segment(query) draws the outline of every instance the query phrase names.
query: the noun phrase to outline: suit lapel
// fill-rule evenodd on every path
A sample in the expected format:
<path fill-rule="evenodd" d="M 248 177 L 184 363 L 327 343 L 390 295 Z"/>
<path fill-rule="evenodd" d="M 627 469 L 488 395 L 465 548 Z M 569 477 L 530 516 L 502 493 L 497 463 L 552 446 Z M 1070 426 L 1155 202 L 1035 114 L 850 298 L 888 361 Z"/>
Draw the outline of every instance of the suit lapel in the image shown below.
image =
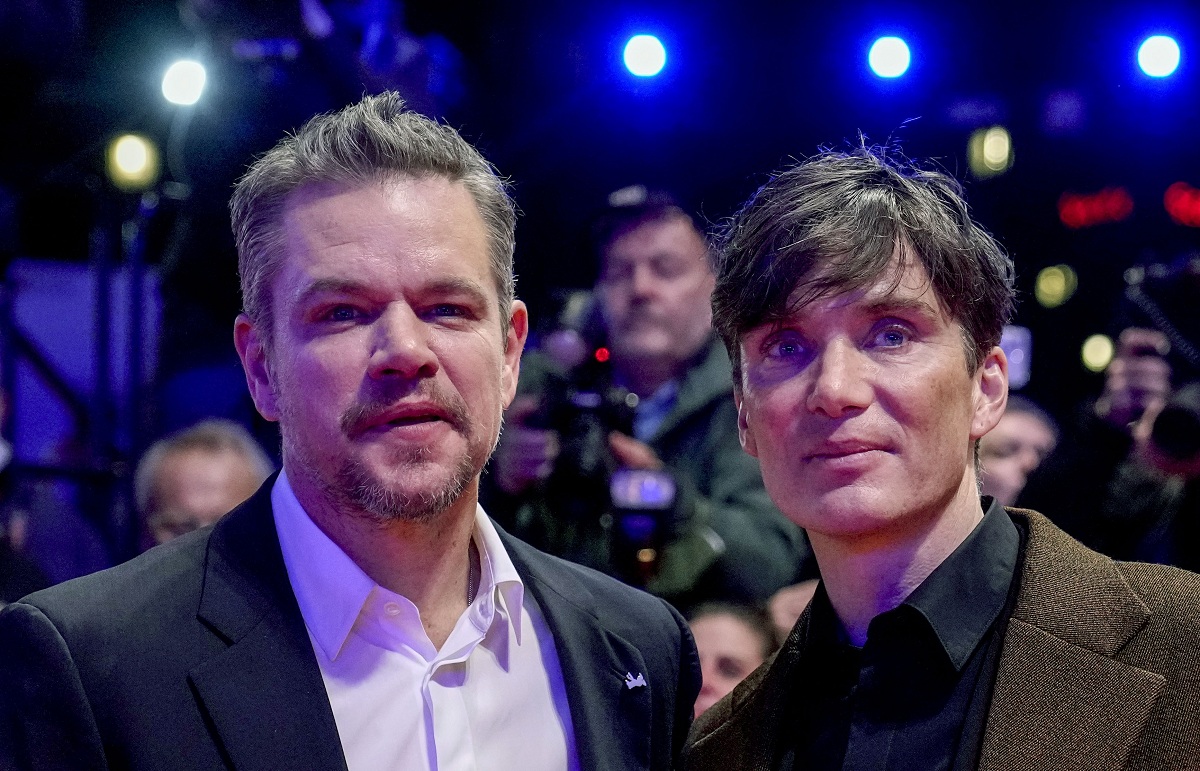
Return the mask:
<path fill-rule="evenodd" d="M 205 579 L 198 615 L 229 646 L 225 651 L 195 667 L 189 674 L 192 688 L 230 764 L 241 771 L 273 768 L 346 769 L 339 738 L 316 660 L 284 567 L 270 506 L 271 478 L 249 502 L 222 521 L 212 532 L 206 560 Z"/>
<path fill-rule="evenodd" d="M 592 596 L 569 572 L 548 561 L 528 560 L 527 547 L 501 532 L 505 547 L 541 610 L 553 635 L 566 689 L 581 769 L 644 769 L 650 766 L 652 711 L 651 706 L 655 685 L 652 680 L 631 688 L 626 685 L 627 676 L 644 678 L 650 675 L 640 652 L 628 641 L 604 628 L 594 613 Z"/>
<path fill-rule="evenodd" d="M 1123 769 L 1165 682 L 1163 676 L 1122 663 L 1113 656 L 1148 622 L 1149 611 L 1109 560 L 1090 552 L 1057 531 L 1043 518 L 1023 512 L 1013 512 L 1014 520 L 1026 523 L 1028 534 L 1016 606 L 1006 631 L 981 754 L 980 769 Z"/>

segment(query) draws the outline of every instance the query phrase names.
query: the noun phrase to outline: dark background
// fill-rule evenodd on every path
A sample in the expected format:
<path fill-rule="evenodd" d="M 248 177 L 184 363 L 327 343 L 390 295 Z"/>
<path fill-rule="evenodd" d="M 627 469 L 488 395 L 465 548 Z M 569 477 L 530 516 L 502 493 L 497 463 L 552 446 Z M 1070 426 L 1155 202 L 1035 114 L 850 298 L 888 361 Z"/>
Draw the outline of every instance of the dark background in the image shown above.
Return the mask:
<path fill-rule="evenodd" d="M 636 182 L 672 189 L 707 222 L 716 224 L 787 159 L 866 137 L 899 145 L 910 155 L 931 158 L 964 181 L 976 216 L 1006 245 L 1017 263 L 1022 300 L 1017 321 L 1034 332 L 1033 379 L 1025 391 L 1060 415 L 1099 389 L 1100 379 L 1080 365 L 1079 344 L 1092 332 L 1111 332 L 1127 266 L 1169 260 L 1196 249 L 1200 231 L 1170 222 L 1161 203 L 1166 187 L 1181 180 L 1200 187 L 1196 50 L 1199 12 L 1186 2 L 855 3 L 522 1 L 514 2 L 410 2 L 403 10 L 403 29 L 430 50 L 448 42 L 451 64 L 401 76 L 411 102 L 461 129 L 509 178 L 523 214 L 518 227 L 519 290 L 539 319 L 551 316 L 557 289 L 590 285 L 596 269 L 581 242 L 586 223 L 609 191 Z M 164 317 L 158 375 L 161 381 L 200 362 L 229 362 L 231 320 L 238 307 L 235 266 L 224 206 L 234 178 L 250 159 L 315 111 L 337 108 L 383 82 L 360 78 L 351 57 L 357 40 L 348 26 L 345 50 L 305 44 L 301 58 L 290 62 L 244 62 L 229 55 L 229 39 L 239 36 L 303 38 L 294 2 L 88 2 L 7 0 L 0 17 L 0 81 L 7 105 L 0 130 L 0 184 L 6 188 L 4 255 L 85 261 L 97 229 L 116 236 L 136 197 L 116 192 L 103 178 L 103 146 L 119 131 L 141 130 L 166 145 L 173 127 L 187 129 L 165 177 L 191 184 L 187 200 L 165 199 L 149 225 L 146 257 L 163 269 Z M 1127 187 L 1136 205 L 1129 220 L 1073 232 L 1059 222 L 1055 203 L 1065 191 L 1088 193 L 1116 185 Z M 965 152 L 971 131 L 995 123 L 1008 127 L 1017 153 L 1012 171 L 991 180 L 970 179 Z M 173 58 L 191 54 L 209 64 L 209 89 L 195 108 L 172 108 L 158 94 L 160 75 Z M 877 80 L 865 67 L 866 50 L 876 34 L 903 34 L 914 51 L 914 67 L 898 81 Z M 1183 47 L 1183 63 L 1172 78 L 1152 82 L 1135 67 L 1136 45 L 1153 32 L 1171 32 Z M 621 66 L 622 43 L 635 32 L 656 33 L 668 47 L 668 66 L 658 78 L 636 79 Z M 1038 306 L 1031 293 L 1037 270 L 1062 262 L 1078 271 L 1079 290 L 1071 301 L 1051 311 Z M 1066 93 L 1082 107 L 1076 124 L 1055 128 L 1046 121 L 1048 99 Z M 208 22 L 185 24 L 180 7 L 216 7 Z"/>

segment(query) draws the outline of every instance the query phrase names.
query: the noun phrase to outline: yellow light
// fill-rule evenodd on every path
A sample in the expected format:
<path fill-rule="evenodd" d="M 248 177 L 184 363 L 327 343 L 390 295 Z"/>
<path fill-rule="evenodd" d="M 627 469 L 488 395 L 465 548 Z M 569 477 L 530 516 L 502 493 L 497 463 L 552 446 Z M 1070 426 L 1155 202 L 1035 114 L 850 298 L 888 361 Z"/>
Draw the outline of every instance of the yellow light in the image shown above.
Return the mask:
<path fill-rule="evenodd" d="M 993 126 L 988 128 L 979 129 L 972 133 L 968 143 L 968 164 L 971 171 L 976 177 L 985 178 L 1001 174 L 1011 168 L 1014 158 L 1011 136 L 1004 126 Z"/>
<path fill-rule="evenodd" d="M 144 190 L 154 185 L 160 174 L 159 154 L 156 146 L 146 138 L 135 134 L 125 134 L 110 142 L 107 153 L 107 173 L 114 185 L 120 189 L 129 192 Z"/>
<path fill-rule="evenodd" d="M 1081 347 L 1081 359 L 1085 367 L 1092 372 L 1102 372 L 1111 362 L 1115 352 L 1114 344 L 1111 338 L 1102 334 L 1096 334 L 1087 338 Z"/>
<path fill-rule="evenodd" d="M 1069 265 L 1056 265 L 1042 269 L 1038 274 L 1035 284 L 1035 297 L 1040 305 L 1047 308 L 1059 307 L 1070 299 L 1076 291 L 1078 284 L 1077 274 Z"/>
<path fill-rule="evenodd" d="M 651 548 L 642 548 L 637 551 L 636 556 L 637 560 L 642 563 L 652 563 L 657 557 L 657 553 L 655 549 Z"/>
<path fill-rule="evenodd" d="M 983 161 L 988 168 L 994 171 L 1004 171 L 1009 165 L 1011 154 L 1011 139 L 1007 130 L 998 126 L 989 129 L 985 132 L 983 142 Z"/>

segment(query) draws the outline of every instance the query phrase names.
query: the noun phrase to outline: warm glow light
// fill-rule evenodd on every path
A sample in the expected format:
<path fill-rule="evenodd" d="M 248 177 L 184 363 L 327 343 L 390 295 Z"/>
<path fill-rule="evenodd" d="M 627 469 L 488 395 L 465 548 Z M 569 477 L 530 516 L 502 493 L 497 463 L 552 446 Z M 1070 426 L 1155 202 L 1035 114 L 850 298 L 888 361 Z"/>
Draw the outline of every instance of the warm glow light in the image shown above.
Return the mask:
<path fill-rule="evenodd" d="M 163 96 L 170 102 L 177 105 L 186 106 L 194 105 L 200 98 L 205 87 L 207 75 L 204 66 L 195 60 L 182 60 L 176 62 L 169 67 L 163 77 L 161 88 Z"/>
<path fill-rule="evenodd" d="M 1047 308 L 1059 307 L 1070 299 L 1077 289 L 1077 275 L 1071 267 L 1066 265 L 1057 265 L 1044 268 L 1039 272 L 1035 282 L 1035 296 L 1039 304 Z"/>
<path fill-rule="evenodd" d="M 1085 367 L 1092 372 L 1102 372 L 1111 362 L 1115 352 L 1115 348 L 1112 339 L 1106 335 L 1096 334 L 1087 338 L 1081 348 L 1081 359 Z"/>
<path fill-rule="evenodd" d="M 146 138 L 135 134 L 126 134 L 115 139 L 110 143 L 106 155 L 106 167 L 110 180 L 119 188 L 126 191 L 137 191 L 149 188 L 157 181 L 160 172 L 159 155 L 156 146 Z"/>
<path fill-rule="evenodd" d="M 1058 209 L 1060 221 L 1069 228 L 1075 229 L 1122 221 L 1130 217 L 1134 209 L 1134 202 L 1130 193 L 1124 187 L 1110 187 L 1095 193 L 1087 194 L 1064 192 L 1058 200 Z"/>
<path fill-rule="evenodd" d="M 980 178 L 992 177 L 1003 173 L 1012 167 L 1014 157 L 1011 136 L 1005 127 L 999 125 L 980 129 L 973 132 L 968 142 L 968 165 L 973 175 Z"/>

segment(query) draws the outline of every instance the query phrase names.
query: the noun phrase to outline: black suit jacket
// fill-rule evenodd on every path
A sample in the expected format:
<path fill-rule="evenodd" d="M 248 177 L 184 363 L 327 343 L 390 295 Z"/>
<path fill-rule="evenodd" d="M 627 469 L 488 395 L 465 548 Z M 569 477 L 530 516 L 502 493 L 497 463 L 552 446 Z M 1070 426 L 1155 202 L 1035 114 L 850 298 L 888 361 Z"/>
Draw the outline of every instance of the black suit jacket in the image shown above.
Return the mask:
<path fill-rule="evenodd" d="M 341 746 L 316 659 L 284 567 L 270 505 L 270 483 L 213 528 L 187 535 L 122 565 L 32 595 L 0 611 L 0 769 L 346 769 Z M 577 748 L 583 769 L 670 769 L 686 735 L 700 679 L 695 646 L 682 618 L 664 602 L 594 572 L 543 554 L 501 532 L 506 549 L 553 633 L 567 689 Z M 646 687 L 626 688 L 626 674 L 643 675 Z"/>

